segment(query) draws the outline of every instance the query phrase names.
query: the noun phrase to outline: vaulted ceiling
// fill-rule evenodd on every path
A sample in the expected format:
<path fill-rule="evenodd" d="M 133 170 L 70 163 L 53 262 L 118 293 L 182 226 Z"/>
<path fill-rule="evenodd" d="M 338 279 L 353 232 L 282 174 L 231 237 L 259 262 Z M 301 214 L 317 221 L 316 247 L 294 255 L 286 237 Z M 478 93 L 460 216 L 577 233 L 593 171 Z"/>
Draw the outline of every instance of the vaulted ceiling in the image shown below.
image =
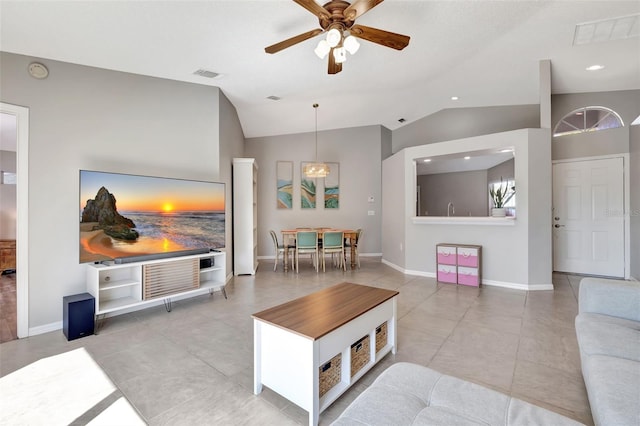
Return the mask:
<path fill-rule="evenodd" d="M 415 1 L 387 0 L 357 19 L 357 23 L 411 36 L 410 45 L 401 52 L 362 40 L 360 51 L 348 58 L 340 74 L 327 75 L 327 61 L 318 59 L 313 51 L 321 35 L 272 55 L 265 53 L 264 47 L 320 26 L 316 17 L 291 0 L 172 1 L 0 1 L 0 49 L 4 51 L 55 60 L 219 87 L 236 107 L 246 137 L 253 137 L 313 131 L 314 122 L 313 102 L 319 103 L 318 129 L 383 125 L 392 130 L 445 108 L 539 103 L 538 61 L 552 60 L 552 93 L 572 93 L 640 89 L 640 24 L 633 20 L 625 32 L 619 28 L 611 32 L 601 26 L 585 44 L 574 44 L 576 24 L 640 14 L 640 1 Z M 200 68 L 221 74 L 212 79 L 192 74 Z M 606 66 L 601 71 L 585 71 L 593 63 Z M 282 98 L 270 101 L 269 96 Z"/>

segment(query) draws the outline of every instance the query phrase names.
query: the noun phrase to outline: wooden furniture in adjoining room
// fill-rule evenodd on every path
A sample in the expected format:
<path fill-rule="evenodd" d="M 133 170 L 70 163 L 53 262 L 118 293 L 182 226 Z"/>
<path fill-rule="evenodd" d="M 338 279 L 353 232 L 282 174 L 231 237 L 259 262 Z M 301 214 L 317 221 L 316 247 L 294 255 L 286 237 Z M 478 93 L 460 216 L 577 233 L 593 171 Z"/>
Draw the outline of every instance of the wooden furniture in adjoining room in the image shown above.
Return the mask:
<path fill-rule="evenodd" d="M 258 267 L 257 252 L 258 243 L 257 216 L 257 164 L 254 158 L 233 158 L 233 210 L 234 260 L 234 275 L 254 275 Z"/>
<path fill-rule="evenodd" d="M 16 270 L 16 240 L 0 240 L 0 272 L 7 270 Z"/>
<path fill-rule="evenodd" d="M 437 281 L 445 283 L 451 283 L 479 287 L 482 281 L 482 246 L 475 245 L 440 243 L 436 246 L 437 258 Z"/>
<path fill-rule="evenodd" d="M 397 291 L 383 289 L 350 283 L 342 283 L 254 314 L 254 393 L 259 395 L 264 385 L 309 412 L 309 425 L 317 425 L 320 413 L 349 388 L 389 352 L 396 353 L 397 341 Z"/>

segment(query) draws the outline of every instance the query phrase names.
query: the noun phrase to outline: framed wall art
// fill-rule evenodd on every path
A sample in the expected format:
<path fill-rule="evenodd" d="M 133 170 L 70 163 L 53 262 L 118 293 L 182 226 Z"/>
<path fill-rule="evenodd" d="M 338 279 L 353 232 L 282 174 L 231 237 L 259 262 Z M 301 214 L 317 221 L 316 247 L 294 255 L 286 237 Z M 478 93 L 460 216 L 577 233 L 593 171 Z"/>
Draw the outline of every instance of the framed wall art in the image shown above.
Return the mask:
<path fill-rule="evenodd" d="M 307 178 L 304 174 L 304 168 L 306 164 L 309 164 L 309 162 L 301 162 L 300 184 L 301 204 L 301 209 L 312 209 L 316 208 L 316 178 Z"/>
<path fill-rule="evenodd" d="M 339 199 L 340 191 L 339 178 L 340 174 L 339 171 L 339 163 L 328 163 L 330 169 L 330 173 L 324 178 L 324 209 L 339 209 Z"/>
<path fill-rule="evenodd" d="M 292 209 L 293 203 L 292 204 L 293 192 L 293 161 L 277 161 L 276 168 L 277 190 L 277 209 Z"/>

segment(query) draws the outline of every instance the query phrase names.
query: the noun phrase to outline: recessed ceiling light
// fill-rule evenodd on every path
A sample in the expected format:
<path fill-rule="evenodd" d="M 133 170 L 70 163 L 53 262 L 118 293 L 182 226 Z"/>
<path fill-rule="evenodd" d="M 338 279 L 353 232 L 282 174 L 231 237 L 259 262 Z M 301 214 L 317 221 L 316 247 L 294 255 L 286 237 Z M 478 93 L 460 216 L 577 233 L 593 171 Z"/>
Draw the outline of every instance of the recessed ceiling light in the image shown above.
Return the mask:
<path fill-rule="evenodd" d="M 430 159 L 424 159 L 423 162 L 427 163 L 433 161 Z"/>
<path fill-rule="evenodd" d="M 602 69 L 605 68 L 603 65 L 595 64 L 586 68 L 587 71 L 597 71 Z"/>
<path fill-rule="evenodd" d="M 472 157 L 468 156 L 465 156 L 464 159 L 466 160 L 468 160 Z"/>
<path fill-rule="evenodd" d="M 453 96 L 452 95 L 451 100 L 455 101 L 459 99 L 459 97 L 457 96 Z"/>

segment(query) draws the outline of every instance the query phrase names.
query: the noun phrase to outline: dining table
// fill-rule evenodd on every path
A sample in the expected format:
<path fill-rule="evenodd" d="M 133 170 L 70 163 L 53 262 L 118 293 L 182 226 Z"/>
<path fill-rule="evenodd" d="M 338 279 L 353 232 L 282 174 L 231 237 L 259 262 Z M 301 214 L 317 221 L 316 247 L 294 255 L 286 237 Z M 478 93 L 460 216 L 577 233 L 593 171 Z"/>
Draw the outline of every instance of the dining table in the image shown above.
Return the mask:
<path fill-rule="evenodd" d="M 288 271 L 288 255 L 290 246 L 294 250 L 297 232 L 313 231 L 317 231 L 319 241 L 322 241 L 324 233 L 328 231 L 335 232 L 343 232 L 344 238 L 349 240 L 351 253 L 350 254 L 350 263 L 351 269 L 355 269 L 356 265 L 356 248 L 357 230 L 347 229 L 325 228 L 297 228 L 293 229 L 285 229 L 281 230 L 284 248 L 284 272 Z"/>

